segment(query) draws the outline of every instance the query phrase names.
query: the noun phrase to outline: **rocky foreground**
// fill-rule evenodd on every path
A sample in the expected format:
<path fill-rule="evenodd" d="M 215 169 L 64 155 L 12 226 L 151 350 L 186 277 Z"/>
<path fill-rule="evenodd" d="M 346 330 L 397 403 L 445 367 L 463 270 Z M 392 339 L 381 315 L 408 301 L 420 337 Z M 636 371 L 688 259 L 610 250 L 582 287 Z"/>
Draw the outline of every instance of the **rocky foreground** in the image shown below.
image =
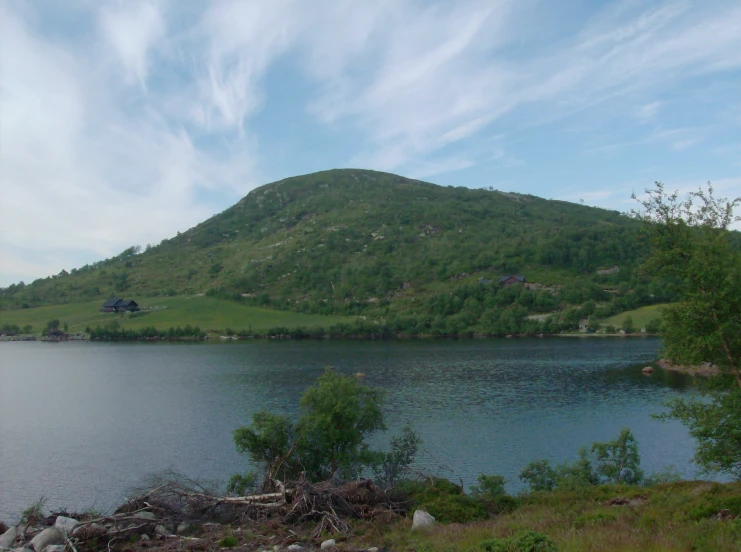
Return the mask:
<path fill-rule="evenodd" d="M 473 505 L 465 494 L 436 495 L 409 510 L 392 511 L 393 501 L 374 502 L 384 496 L 356 483 L 345 487 L 312 488 L 286 495 L 286 503 L 260 494 L 263 506 L 251 507 L 238 497 L 242 505 L 190 510 L 186 519 L 153 498 L 131 502 L 110 516 L 61 512 L 48 516 L 23 514 L 24 520 L 0 536 L 1 552 L 209 552 L 218 550 L 279 552 L 303 550 L 441 552 L 541 551 L 546 552 L 607 552 L 645 550 L 688 552 L 741 552 L 741 483 L 682 482 L 649 486 L 603 485 L 571 490 L 531 493 L 513 498 L 510 508 L 471 520 L 464 515 Z M 326 507 L 340 514 L 341 531 L 332 531 L 324 524 Z M 423 513 L 425 509 L 437 518 L 437 522 Z"/>
<path fill-rule="evenodd" d="M 212 494 L 188 484 L 171 481 L 128 501 L 111 515 L 56 513 L 43 517 L 38 509 L 24 514 L 22 523 L 9 528 L 0 537 L 0 552 L 90 552 L 98 550 L 188 550 L 197 551 L 236 548 L 240 550 L 269 552 L 334 549 L 379 552 L 379 547 L 358 547 L 349 542 L 352 538 L 349 522 L 353 520 L 372 520 L 384 523 L 406 516 L 405 507 L 367 480 L 335 486 L 328 482 L 316 485 L 303 481 L 293 489 L 280 488 L 273 492 L 237 497 Z M 412 517 L 412 531 L 428 528 L 435 524 L 434 518 L 425 511 L 417 510 Z"/>

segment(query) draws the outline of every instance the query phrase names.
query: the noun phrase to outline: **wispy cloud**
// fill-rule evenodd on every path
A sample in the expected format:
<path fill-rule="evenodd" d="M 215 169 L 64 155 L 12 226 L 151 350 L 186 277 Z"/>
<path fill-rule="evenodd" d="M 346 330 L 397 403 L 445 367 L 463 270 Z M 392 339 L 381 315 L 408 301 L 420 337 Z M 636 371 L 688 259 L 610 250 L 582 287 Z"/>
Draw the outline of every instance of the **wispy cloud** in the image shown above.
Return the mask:
<path fill-rule="evenodd" d="M 126 82 L 137 82 L 145 89 L 149 66 L 149 58 L 150 50 L 166 33 L 165 22 L 158 6 L 154 3 L 143 1 L 138 1 L 119 5 L 112 4 L 104 5 L 99 14 L 100 27 L 105 37 L 111 44 L 119 58 L 125 73 Z"/>
<path fill-rule="evenodd" d="M 577 15 L 567 31 L 548 27 L 553 4 L 539 0 L 464 0 L 457 2 L 406 0 L 361 1 L 231 0 L 205 4 L 152 0 L 126 2 L 58 4 L 47 9 L 17 0 L 0 3 L 0 181 L 3 197 L 0 207 L 0 272 L 26 278 L 71 267 L 63 259 L 78 259 L 81 248 L 92 258 L 110 255 L 132 244 L 158 241 L 209 216 L 261 182 L 261 175 L 305 171 L 300 163 L 285 168 L 265 154 L 292 131 L 315 135 L 331 131 L 336 141 L 329 145 L 313 144 L 326 164 L 393 170 L 422 178 L 483 166 L 512 171 L 542 163 L 518 153 L 519 137 L 564 120 L 581 124 L 584 113 L 597 118 L 606 138 L 592 147 L 596 154 L 637 145 L 660 145 L 669 151 L 689 152 L 705 144 L 716 130 L 739 130 L 739 104 L 732 79 L 713 85 L 720 75 L 737 75 L 741 67 L 741 5 L 736 2 L 668 0 L 660 3 L 618 2 Z M 674 103 L 665 95 L 678 94 L 691 79 L 709 81 L 708 88 L 694 92 L 715 94 L 729 103 L 714 123 L 670 120 Z M 287 96 L 301 127 L 269 138 L 260 132 L 271 124 L 262 120 L 276 91 Z M 641 129 L 637 134 L 609 132 L 628 120 Z M 577 199 L 612 202 L 594 191 Z M 713 98 L 702 98 L 710 110 Z M 305 153 L 287 150 L 287 157 Z"/>

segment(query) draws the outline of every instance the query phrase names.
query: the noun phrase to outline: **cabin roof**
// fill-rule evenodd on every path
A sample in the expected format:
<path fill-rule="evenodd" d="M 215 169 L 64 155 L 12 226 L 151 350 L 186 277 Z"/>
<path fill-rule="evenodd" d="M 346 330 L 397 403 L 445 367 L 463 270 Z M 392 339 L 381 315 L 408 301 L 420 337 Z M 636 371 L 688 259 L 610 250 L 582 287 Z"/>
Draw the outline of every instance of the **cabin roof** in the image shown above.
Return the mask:
<path fill-rule="evenodd" d="M 521 275 L 510 275 L 506 276 L 503 276 L 499 278 L 499 282 L 501 283 L 505 282 L 510 279 L 514 278 L 515 280 L 519 282 L 523 282 L 525 281 L 525 277 Z"/>
<path fill-rule="evenodd" d="M 108 299 L 104 302 L 103 307 L 114 307 L 120 301 L 121 301 L 118 297 L 113 297 Z"/>

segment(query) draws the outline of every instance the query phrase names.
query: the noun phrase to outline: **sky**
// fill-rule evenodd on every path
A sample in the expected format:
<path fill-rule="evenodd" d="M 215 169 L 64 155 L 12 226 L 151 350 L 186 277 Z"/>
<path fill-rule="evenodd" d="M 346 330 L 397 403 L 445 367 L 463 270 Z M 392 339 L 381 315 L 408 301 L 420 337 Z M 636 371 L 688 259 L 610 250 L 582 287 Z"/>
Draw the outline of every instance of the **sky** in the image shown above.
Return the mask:
<path fill-rule="evenodd" d="M 596 0 L 459 0 L 455 1 L 387 0 L 112 1 L 96 0 L 0 1 L 0 286 L 44 277 L 117 254 L 131 245 L 155 244 L 229 207 L 255 187 L 290 176 L 341 167 L 376 169 L 444 185 L 494 188 L 626 211 L 636 206 L 629 197 L 661 180 L 671 189 L 692 190 L 711 180 L 720 196 L 741 197 L 741 0 L 600 1 Z"/>

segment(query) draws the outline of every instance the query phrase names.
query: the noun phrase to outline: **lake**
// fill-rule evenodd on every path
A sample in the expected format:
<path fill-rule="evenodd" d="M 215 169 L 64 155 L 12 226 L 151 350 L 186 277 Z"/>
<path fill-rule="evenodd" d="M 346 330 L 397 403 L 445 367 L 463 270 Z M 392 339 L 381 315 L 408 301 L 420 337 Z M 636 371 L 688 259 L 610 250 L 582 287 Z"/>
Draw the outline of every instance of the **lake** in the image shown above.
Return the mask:
<path fill-rule="evenodd" d="M 15 521 L 21 511 L 43 495 L 47 508 L 109 510 L 149 474 L 170 468 L 194 478 L 225 482 L 231 473 L 249 470 L 247 459 L 236 454 L 230 433 L 259 409 L 296 413 L 299 397 L 328 364 L 345 374 L 366 373 L 365 383 L 386 389 L 385 410 L 389 431 L 376 439 L 378 445 L 387 443 L 390 435 L 409 422 L 422 435 L 426 452 L 420 455 L 419 467 L 473 484 L 479 472 L 504 474 L 511 492 L 522 488 L 516 476 L 525 464 L 540 457 L 560 461 L 574 457 L 578 447 L 615 438 L 622 427 L 631 427 L 639 442 L 644 467 L 649 473 L 673 464 L 686 479 L 697 475 L 691 460 L 694 444 L 683 425 L 653 421 L 649 415 L 662 411 L 662 401 L 692 391 L 684 377 L 659 371 L 647 378 L 640 368 L 657 357 L 660 341 L 649 338 L 611 339 L 550 338 L 459 341 L 284 341 L 242 341 L 222 344 L 166 343 L 13 342 L 0 344 L 0 519 Z"/>

